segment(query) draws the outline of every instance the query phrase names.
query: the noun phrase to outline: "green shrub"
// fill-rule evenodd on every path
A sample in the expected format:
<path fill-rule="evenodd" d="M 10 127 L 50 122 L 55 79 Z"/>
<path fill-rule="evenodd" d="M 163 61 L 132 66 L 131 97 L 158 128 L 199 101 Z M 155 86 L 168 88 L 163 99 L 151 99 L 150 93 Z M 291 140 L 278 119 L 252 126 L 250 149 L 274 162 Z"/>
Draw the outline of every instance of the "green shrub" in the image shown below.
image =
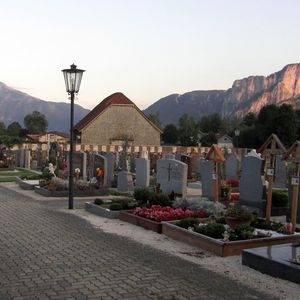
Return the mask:
<path fill-rule="evenodd" d="M 48 167 L 45 167 L 43 170 L 42 174 L 42 178 L 46 180 L 51 180 L 54 176 L 55 175 L 51 173 Z"/>
<path fill-rule="evenodd" d="M 225 213 L 225 217 L 232 217 L 238 219 L 236 220 L 245 221 L 249 221 L 253 219 L 253 213 L 243 208 L 235 207 L 231 207 L 227 209 L 226 209 Z"/>
<path fill-rule="evenodd" d="M 187 219 L 183 219 L 176 223 L 177 226 L 187 229 L 190 227 L 194 227 L 194 225 L 199 224 L 199 219 L 195 218 L 185 218 Z"/>
<path fill-rule="evenodd" d="M 94 203 L 97 205 L 102 205 L 104 203 L 102 199 L 97 198 L 97 199 L 94 200 Z"/>
<path fill-rule="evenodd" d="M 243 224 L 244 225 L 237 225 L 234 229 L 234 230 L 230 232 L 229 239 L 230 241 L 239 240 L 243 240 L 252 239 L 254 236 L 254 230 L 255 230 L 252 226 Z"/>
<path fill-rule="evenodd" d="M 217 239 L 219 239 L 223 238 L 223 235 L 225 231 L 225 228 L 223 224 L 215 223 L 211 223 L 204 226 L 195 227 L 195 232 Z"/>
<path fill-rule="evenodd" d="M 288 205 L 288 201 L 289 201 L 288 197 L 288 193 L 287 191 L 279 190 L 273 190 L 272 193 L 272 205 L 275 207 L 287 207 Z"/>
<path fill-rule="evenodd" d="M 156 205 L 167 206 L 171 203 L 170 202 L 168 195 L 164 193 L 161 193 L 155 194 L 155 192 L 152 198 L 149 202 L 150 202 L 150 205 Z"/>
<path fill-rule="evenodd" d="M 111 203 L 109 206 L 109 209 L 113 211 L 122 210 L 124 209 L 122 204 L 120 203 L 119 203 L 113 202 L 115 203 Z"/>

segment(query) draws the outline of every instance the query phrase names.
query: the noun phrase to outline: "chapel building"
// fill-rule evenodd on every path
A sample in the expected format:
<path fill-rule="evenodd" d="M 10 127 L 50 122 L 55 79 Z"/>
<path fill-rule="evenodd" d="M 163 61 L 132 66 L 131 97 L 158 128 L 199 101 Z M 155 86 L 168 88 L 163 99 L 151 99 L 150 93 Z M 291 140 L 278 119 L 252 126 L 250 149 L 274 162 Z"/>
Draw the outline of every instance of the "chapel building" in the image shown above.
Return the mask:
<path fill-rule="evenodd" d="M 122 93 L 118 92 L 111 95 L 106 98 L 100 103 L 81 120 L 76 124 L 74 128 L 76 136 L 80 135 L 80 143 L 83 144 L 106 145 L 123 145 L 126 140 L 129 145 L 138 145 L 136 146 L 148 145 L 159 146 L 160 144 L 161 129 L 151 122 L 141 110 L 129 99 Z"/>

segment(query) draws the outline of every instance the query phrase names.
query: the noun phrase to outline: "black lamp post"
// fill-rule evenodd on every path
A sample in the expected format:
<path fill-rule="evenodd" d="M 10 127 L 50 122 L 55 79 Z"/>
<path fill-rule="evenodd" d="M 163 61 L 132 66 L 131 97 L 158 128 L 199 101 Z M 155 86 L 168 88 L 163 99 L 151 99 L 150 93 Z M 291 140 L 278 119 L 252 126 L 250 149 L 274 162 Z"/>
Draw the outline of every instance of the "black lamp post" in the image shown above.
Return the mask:
<path fill-rule="evenodd" d="M 234 134 L 235 132 L 236 140 L 236 148 L 238 148 L 238 140 L 240 133 L 240 129 L 235 129 Z"/>
<path fill-rule="evenodd" d="M 69 209 L 73 209 L 73 192 L 74 188 L 73 173 L 73 156 L 74 134 L 73 128 L 74 118 L 74 97 L 79 91 L 80 86 L 82 77 L 84 70 L 77 69 L 76 65 L 72 64 L 70 69 L 66 69 L 62 70 L 64 77 L 66 88 L 67 93 L 70 95 L 71 104 L 70 119 L 70 140 L 69 163 Z"/>

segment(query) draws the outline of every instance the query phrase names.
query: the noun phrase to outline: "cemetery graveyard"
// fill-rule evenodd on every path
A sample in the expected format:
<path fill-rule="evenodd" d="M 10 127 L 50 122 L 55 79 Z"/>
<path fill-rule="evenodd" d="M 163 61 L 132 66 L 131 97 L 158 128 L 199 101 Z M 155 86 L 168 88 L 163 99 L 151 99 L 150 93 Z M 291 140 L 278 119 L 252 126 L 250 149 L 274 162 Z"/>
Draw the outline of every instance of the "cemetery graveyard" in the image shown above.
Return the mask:
<path fill-rule="evenodd" d="M 197 152 L 182 154 L 174 152 L 174 148 L 165 149 L 165 154 L 158 148 L 151 152 L 144 148 L 125 145 L 112 148 L 108 146 L 96 149 L 92 146 L 82 147 L 75 152 L 73 158 L 74 164 L 75 196 L 83 196 L 94 195 L 96 200 L 85 203 L 85 209 L 94 214 L 108 218 L 117 218 L 209 251 L 220 256 L 240 255 L 244 249 L 278 246 L 276 245 L 300 242 L 300 236 L 296 227 L 300 220 L 298 207 L 299 199 L 299 142 L 295 143 L 290 149 L 286 150 L 277 137 L 273 134 L 259 150 L 225 151 L 214 145 L 210 148 L 204 148 Z M 35 191 L 47 197 L 52 196 L 65 197 L 68 193 L 68 152 L 62 150 L 57 155 L 57 164 L 45 166 L 38 186 L 34 187 Z M 15 152 L 15 165 L 36 169 L 41 169 L 47 155 L 39 149 L 34 150 L 22 149 Z M 240 224 L 231 224 L 233 218 L 235 222 L 244 221 Z M 28 157 L 35 158 L 33 163 Z"/>

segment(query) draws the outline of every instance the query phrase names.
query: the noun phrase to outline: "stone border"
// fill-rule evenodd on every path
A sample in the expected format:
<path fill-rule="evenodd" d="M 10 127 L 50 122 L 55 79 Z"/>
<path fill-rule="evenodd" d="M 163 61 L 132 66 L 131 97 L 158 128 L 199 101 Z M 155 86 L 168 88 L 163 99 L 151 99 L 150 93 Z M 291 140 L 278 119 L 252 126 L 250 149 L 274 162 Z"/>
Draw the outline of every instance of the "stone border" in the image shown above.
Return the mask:
<path fill-rule="evenodd" d="M 217 255 L 225 257 L 225 256 L 240 255 L 243 249 L 259 247 L 288 243 L 295 242 L 300 242 L 300 235 L 291 235 L 276 237 L 272 237 L 239 241 L 225 242 L 218 240 L 212 238 L 174 225 L 174 221 L 169 222 L 162 222 L 162 233 L 176 240 L 178 240 L 214 253 Z"/>
<path fill-rule="evenodd" d="M 134 225 L 140 226 L 146 229 L 151 230 L 158 233 L 162 233 L 162 224 L 163 223 L 154 221 L 135 215 L 130 211 L 121 211 L 119 215 L 119 219 L 126 222 L 130 223 Z"/>
<path fill-rule="evenodd" d="M 36 185 L 30 184 L 21 178 L 20 177 L 16 177 L 16 182 L 22 189 L 27 190 L 34 190 L 35 186 L 38 186 L 39 184 L 38 182 Z"/>
<path fill-rule="evenodd" d="M 69 196 L 69 192 L 68 190 L 62 191 L 51 191 L 38 186 L 37 185 L 34 189 L 35 193 L 39 194 L 46 197 L 67 197 Z M 102 188 L 98 190 L 84 191 L 74 190 L 74 197 L 95 196 L 104 196 L 108 195 L 108 188 L 104 187 L 102 187 Z"/>
<path fill-rule="evenodd" d="M 118 218 L 121 211 L 114 211 L 104 208 L 99 205 L 94 204 L 93 202 L 85 202 L 85 210 L 101 217 L 109 218 L 113 219 Z"/>

